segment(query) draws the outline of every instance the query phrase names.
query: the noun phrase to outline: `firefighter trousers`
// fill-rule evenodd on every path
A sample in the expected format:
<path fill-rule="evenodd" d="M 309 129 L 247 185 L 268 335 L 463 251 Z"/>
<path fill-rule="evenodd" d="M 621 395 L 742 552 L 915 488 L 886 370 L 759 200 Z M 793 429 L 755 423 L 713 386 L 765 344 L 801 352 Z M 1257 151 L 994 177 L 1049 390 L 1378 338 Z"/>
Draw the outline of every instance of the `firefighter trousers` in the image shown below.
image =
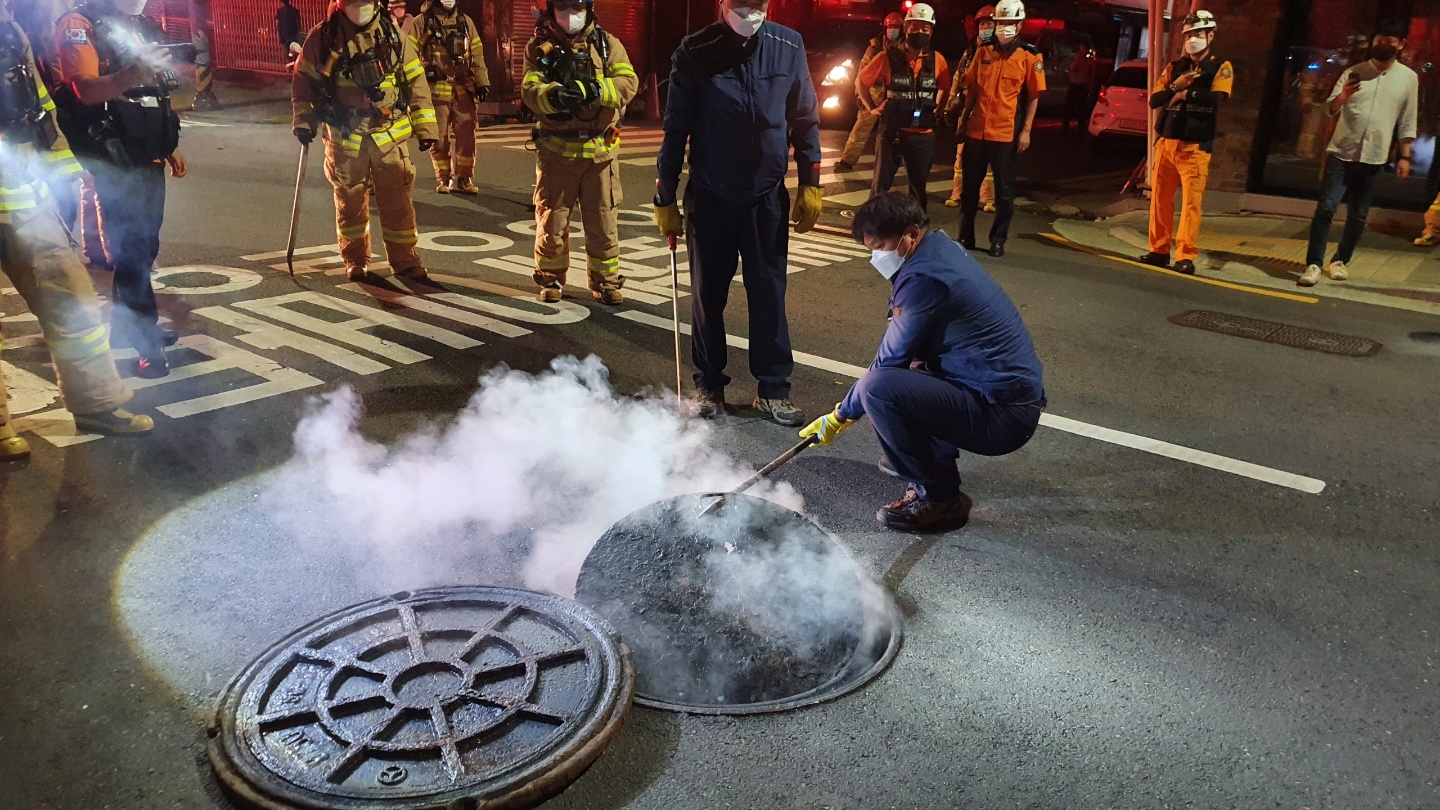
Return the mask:
<path fill-rule="evenodd" d="M 859 108 L 856 121 L 845 143 L 844 150 L 839 162 L 853 166 L 857 164 L 862 156 L 881 116 L 868 111 L 863 106 Z"/>
<path fill-rule="evenodd" d="M 437 182 L 442 184 L 446 183 L 453 177 L 458 180 L 472 180 L 474 173 L 476 142 L 476 101 L 471 91 L 463 87 L 453 87 L 448 101 L 436 97 L 435 104 L 439 134 L 439 139 L 430 152 Z"/>
<path fill-rule="evenodd" d="M 382 151 L 370 136 L 362 137 L 360 152 L 355 156 L 348 155 L 340 143 L 326 141 L 325 176 L 333 185 L 339 250 L 347 267 L 367 267 L 371 253 L 369 192 L 373 183 L 387 259 L 393 272 L 399 273 L 423 267 L 417 248 L 416 218 L 412 198 L 415 170 L 405 142 L 394 144 L 386 151 Z"/>
<path fill-rule="evenodd" d="M 1202 215 L 1202 202 L 1207 180 L 1211 155 L 1198 144 L 1160 137 L 1155 145 L 1155 163 L 1152 176 L 1152 194 L 1149 222 L 1149 243 L 1151 252 L 1170 255 L 1173 240 L 1175 261 L 1194 260 L 1198 255 L 1198 244 Z M 1182 203 L 1178 233 L 1175 228 L 1175 197 L 1177 190 L 1181 193 Z"/>
<path fill-rule="evenodd" d="M 65 407 L 74 414 L 91 414 L 113 410 L 125 404 L 131 396 L 122 383 L 114 366 L 99 300 L 73 242 L 58 213 L 48 202 L 35 209 L 12 215 L 11 223 L 0 224 L 0 266 L 36 318 L 55 366 Z M 0 392 L 0 425 L 9 424 L 7 397 Z"/>
<path fill-rule="evenodd" d="M 537 149 L 537 176 L 534 200 L 536 210 L 535 281 L 541 286 L 565 283 L 570 261 L 570 232 L 573 210 L 579 205 L 583 222 L 589 287 L 597 292 L 619 288 L 624 283 L 618 273 L 619 265 L 618 212 L 623 196 L 618 163 L 613 157 L 599 162 L 592 159 L 564 157 L 542 146 Z"/>

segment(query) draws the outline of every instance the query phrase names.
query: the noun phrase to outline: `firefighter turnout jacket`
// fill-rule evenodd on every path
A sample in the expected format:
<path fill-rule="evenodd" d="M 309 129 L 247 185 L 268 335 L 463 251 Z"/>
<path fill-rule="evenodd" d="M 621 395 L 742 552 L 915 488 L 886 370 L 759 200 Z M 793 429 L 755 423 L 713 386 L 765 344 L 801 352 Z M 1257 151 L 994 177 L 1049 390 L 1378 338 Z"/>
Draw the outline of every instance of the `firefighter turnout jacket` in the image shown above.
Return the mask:
<path fill-rule="evenodd" d="M 1157 131 L 1159 137 L 1191 143 L 1201 144 L 1205 151 L 1211 151 L 1216 135 L 1219 105 L 1222 95 L 1227 96 L 1233 91 L 1233 69 L 1230 63 L 1208 53 L 1198 64 L 1186 56 L 1166 66 L 1150 98 L 1151 108 L 1161 110 Z M 1182 75 L 1194 72 L 1198 76 L 1186 91 L 1183 99 L 1173 103 L 1178 93 L 1170 87 Z"/>
<path fill-rule="evenodd" d="M 465 88 L 473 92 L 479 88 L 488 88 L 490 83 L 480 31 L 470 17 L 454 9 L 447 13 L 438 3 L 432 3 L 429 9 L 408 21 L 403 32 L 410 40 L 424 67 L 434 103 L 438 104 L 450 101 L 455 87 Z"/>
<path fill-rule="evenodd" d="M 544 20 L 526 48 L 522 100 L 537 116 L 538 146 L 567 158 L 600 161 L 608 159 L 619 145 L 619 127 L 624 109 L 639 92 L 638 77 L 620 40 L 592 23 L 573 37 L 563 34 L 548 20 Z M 553 106 L 553 92 L 558 86 L 593 80 L 599 90 L 596 104 L 578 111 Z"/>
<path fill-rule="evenodd" d="M 911 59 L 903 46 L 887 49 L 885 57 L 874 60 L 860 75 L 861 94 L 883 88 L 885 96 L 883 118 L 887 129 L 918 133 L 927 133 L 933 131 L 939 110 L 944 110 L 949 73 L 947 63 L 943 56 L 932 50 L 928 50 Z"/>

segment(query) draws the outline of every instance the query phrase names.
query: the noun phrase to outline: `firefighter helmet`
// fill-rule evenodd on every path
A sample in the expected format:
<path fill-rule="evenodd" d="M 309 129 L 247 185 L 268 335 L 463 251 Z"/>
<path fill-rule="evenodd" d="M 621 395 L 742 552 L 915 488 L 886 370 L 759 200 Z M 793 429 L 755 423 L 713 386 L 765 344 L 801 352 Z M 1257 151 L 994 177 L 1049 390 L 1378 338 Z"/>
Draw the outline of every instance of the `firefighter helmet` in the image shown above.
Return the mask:
<path fill-rule="evenodd" d="M 996 9 L 994 5 L 987 5 L 980 8 L 975 14 L 973 18 L 977 23 L 988 20 L 993 21 L 995 15 Z"/>
<path fill-rule="evenodd" d="M 905 17 L 905 23 L 916 21 L 935 25 L 935 14 L 934 10 L 930 5 L 923 3 L 915 3 L 909 10 Z"/>
<path fill-rule="evenodd" d="M 892 12 L 885 16 L 882 23 L 882 28 L 902 27 L 904 23 L 904 17 L 898 12 Z"/>
<path fill-rule="evenodd" d="M 1217 27 L 1217 23 L 1213 14 L 1207 10 L 1199 10 L 1194 13 L 1189 15 L 1185 19 L 1182 33 L 1188 33 L 1194 31 L 1202 31 L 1207 30 L 1214 31 Z"/>
<path fill-rule="evenodd" d="M 999 0 L 995 8 L 994 19 L 997 24 L 1010 24 L 1019 23 L 1025 20 L 1026 16 L 1024 4 L 1019 0 Z"/>

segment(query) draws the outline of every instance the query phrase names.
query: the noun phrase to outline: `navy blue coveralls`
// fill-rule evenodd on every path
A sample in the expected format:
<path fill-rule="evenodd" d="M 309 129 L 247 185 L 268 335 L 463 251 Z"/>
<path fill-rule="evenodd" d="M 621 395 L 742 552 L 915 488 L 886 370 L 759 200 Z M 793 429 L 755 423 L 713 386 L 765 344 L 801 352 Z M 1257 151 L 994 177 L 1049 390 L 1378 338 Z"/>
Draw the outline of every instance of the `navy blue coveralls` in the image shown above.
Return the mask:
<path fill-rule="evenodd" d="M 719 21 L 687 37 L 674 55 L 664 122 L 664 140 L 658 159 L 657 205 L 675 202 L 688 141 L 690 172 L 684 202 L 692 292 L 692 356 L 698 388 L 720 390 L 731 381 L 725 374 L 727 348 L 723 315 L 739 259 L 743 261 L 743 279 L 748 302 L 750 367 L 762 399 L 788 399 L 793 362 L 785 306 L 790 199 L 785 183 L 791 148 L 799 167 L 799 184 L 819 186 L 821 154 L 817 103 L 800 34 L 767 20 L 754 37 L 744 38 Z"/>
<path fill-rule="evenodd" d="M 967 252 L 942 232 L 930 231 L 892 279 L 889 324 L 870 370 L 854 385 L 838 409 L 840 417 L 852 421 L 868 415 L 886 453 L 900 475 L 915 484 L 920 499 L 935 502 L 951 500 L 959 494 L 960 480 L 956 464 L 959 449 L 991 457 L 1018 451 L 1033 436 L 1045 404 L 1041 366 L 1026 328 L 1009 297 Z"/>

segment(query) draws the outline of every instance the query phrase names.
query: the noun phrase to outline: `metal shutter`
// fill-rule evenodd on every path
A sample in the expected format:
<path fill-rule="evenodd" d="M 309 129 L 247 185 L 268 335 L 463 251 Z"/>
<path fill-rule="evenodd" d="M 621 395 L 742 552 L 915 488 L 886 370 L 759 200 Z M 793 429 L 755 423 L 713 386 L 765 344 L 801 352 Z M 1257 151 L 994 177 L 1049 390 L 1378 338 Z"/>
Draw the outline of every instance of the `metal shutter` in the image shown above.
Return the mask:
<path fill-rule="evenodd" d="M 278 3 L 260 2 L 256 0 L 212 0 L 212 13 L 215 39 L 212 56 L 214 67 L 275 74 L 286 74 L 285 55 L 278 40 L 275 19 Z M 327 0 L 292 0 L 292 4 L 300 11 L 303 27 L 307 31 L 322 21 L 328 13 L 330 6 Z M 175 0 L 151 0 L 152 6 L 162 2 L 175 2 Z"/>
<path fill-rule="evenodd" d="M 652 16 L 651 0 L 595 0 L 595 12 L 601 27 L 617 37 L 622 43 L 636 72 L 643 82 L 648 75 L 650 67 L 650 24 Z"/>

